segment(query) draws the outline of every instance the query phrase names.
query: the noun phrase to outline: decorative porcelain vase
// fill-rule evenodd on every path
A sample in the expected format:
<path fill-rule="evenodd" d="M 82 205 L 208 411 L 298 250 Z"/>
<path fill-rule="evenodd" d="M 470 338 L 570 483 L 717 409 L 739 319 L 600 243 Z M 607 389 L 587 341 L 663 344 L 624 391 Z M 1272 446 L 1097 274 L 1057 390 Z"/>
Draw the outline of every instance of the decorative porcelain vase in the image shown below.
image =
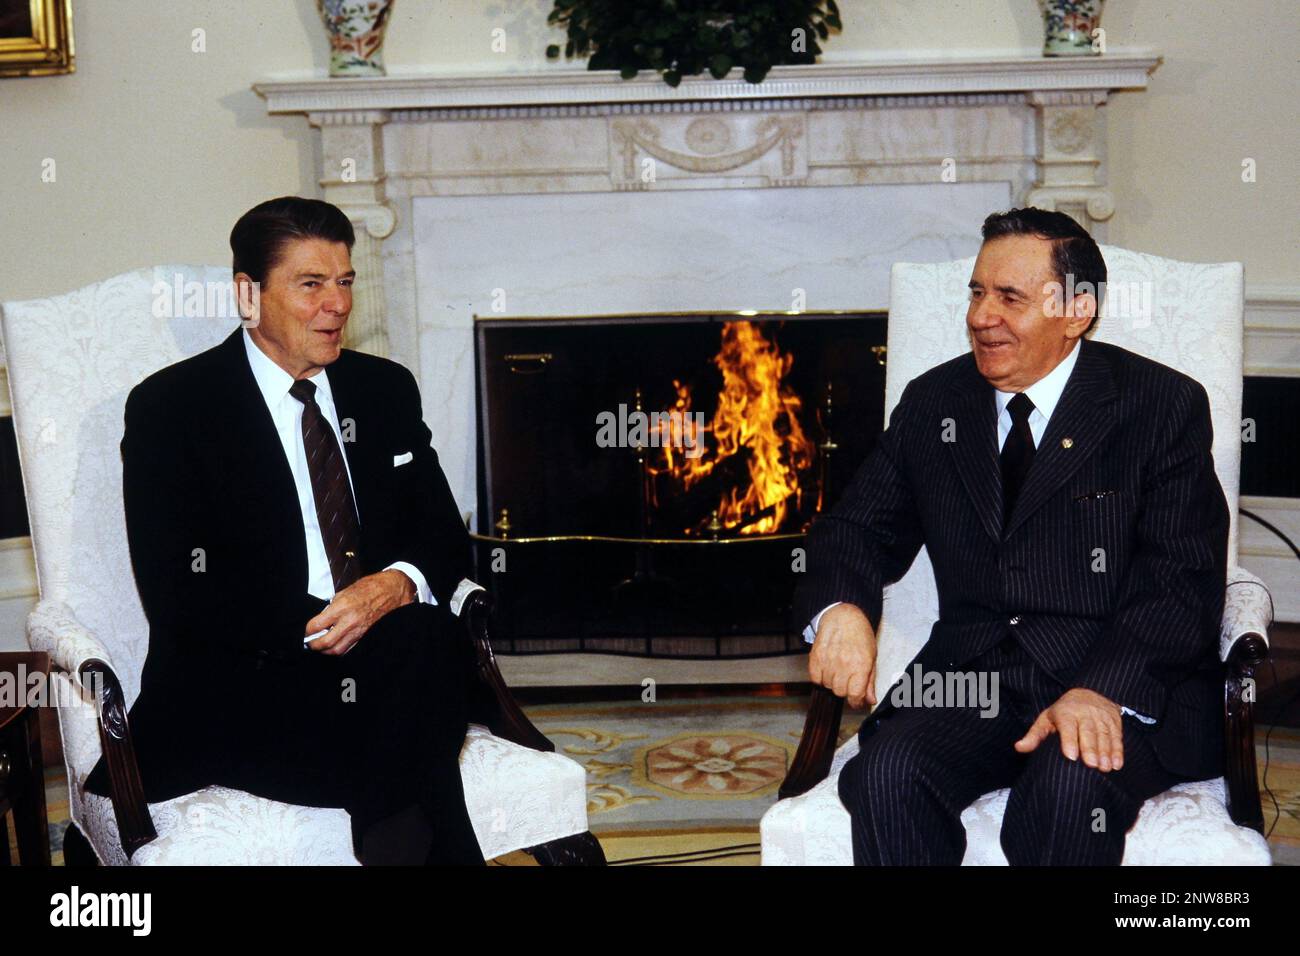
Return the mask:
<path fill-rule="evenodd" d="M 1044 19 L 1045 37 L 1043 52 L 1045 56 L 1078 56 L 1097 55 L 1101 52 L 1100 44 L 1094 44 L 1093 32 L 1100 24 L 1104 0 L 1039 0 Z"/>
<path fill-rule="evenodd" d="M 385 74 L 382 58 L 382 47 L 385 31 L 394 0 L 316 0 L 317 7 L 330 37 L 331 46 L 330 75 L 347 77 L 368 76 L 380 76 Z"/>

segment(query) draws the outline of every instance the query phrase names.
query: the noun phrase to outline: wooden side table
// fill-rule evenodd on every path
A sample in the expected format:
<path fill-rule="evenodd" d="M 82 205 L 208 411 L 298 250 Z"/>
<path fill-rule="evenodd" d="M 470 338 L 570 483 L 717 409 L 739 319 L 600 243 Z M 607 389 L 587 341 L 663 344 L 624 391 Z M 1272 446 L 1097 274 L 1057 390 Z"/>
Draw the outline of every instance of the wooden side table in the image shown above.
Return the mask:
<path fill-rule="evenodd" d="M 1 680 L 12 681 L 18 698 L 13 707 L 0 691 L 0 865 L 10 865 L 8 830 L 3 814 L 13 811 L 20 863 L 24 865 L 51 865 L 50 857 L 39 707 L 27 706 L 27 675 L 39 672 L 48 680 L 49 658 L 45 652 L 0 652 L 0 672 L 13 676 Z M 53 706 L 53 690 L 48 685 L 45 689 L 46 702 Z"/>

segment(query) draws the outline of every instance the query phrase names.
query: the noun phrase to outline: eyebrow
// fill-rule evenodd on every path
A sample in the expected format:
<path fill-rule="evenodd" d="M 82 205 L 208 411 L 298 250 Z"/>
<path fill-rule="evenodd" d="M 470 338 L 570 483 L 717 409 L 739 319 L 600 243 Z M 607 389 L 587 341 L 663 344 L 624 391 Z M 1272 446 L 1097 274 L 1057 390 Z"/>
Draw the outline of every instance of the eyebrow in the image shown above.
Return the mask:
<path fill-rule="evenodd" d="M 1010 294 L 1022 298 L 1026 297 L 1024 292 L 1016 287 L 1007 285 L 994 286 L 994 290 L 1004 294 Z M 968 288 L 975 290 L 982 290 L 984 287 L 982 283 L 972 279 L 968 284 Z"/>
<path fill-rule="evenodd" d="M 306 278 L 317 279 L 325 279 L 329 277 L 325 274 L 321 273 L 300 273 L 294 276 L 295 281 Z M 350 270 L 339 277 L 341 278 L 355 278 L 356 274 L 355 270 Z"/>

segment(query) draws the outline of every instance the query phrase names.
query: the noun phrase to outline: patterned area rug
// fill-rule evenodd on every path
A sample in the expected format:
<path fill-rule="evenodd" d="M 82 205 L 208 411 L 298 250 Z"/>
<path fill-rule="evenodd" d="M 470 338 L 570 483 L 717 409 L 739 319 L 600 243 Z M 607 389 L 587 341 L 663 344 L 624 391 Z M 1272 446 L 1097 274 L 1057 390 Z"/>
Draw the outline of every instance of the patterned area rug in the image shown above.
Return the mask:
<path fill-rule="evenodd" d="M 759 819 L 777 799 L 777 790 L 799 744 L 807 698 L 755 697 L 704 698 L 676 701 L 529 706 L 526 712 L 542 732 L 555 742 L 558 751 L 582 764 L 588 771 L 588 811 L 591 830 L 599 839 L 611 864 L 682 865 L 757 865 L 759 861 Z"/>
<path fill-rule="evenodd" d="M 776 798 L 776 791 L 799 741 L 806 699 L 755 696 L 710 698 L 682 701 L 529 706 L 525 709 L 540 729 L 555 742 L 558 750 L 585 766 L 588 773 L 588 808 L 591 831 L 599 838 L 612 865 L 758 865 L 758 822 Z M 1276 727 L 1268 741 L 1269 763 L 1265 780 L 1273 795 L 1262 793 L 1265 826 L 1276 865 L 1300 865 L 1300 731 Z M 63 836 L 68 824 L 68 801 L 63 766 L 47 769 L 47 798 L 53 863 L 63 865 Z M 493 861 L 500 865 L 533 865 L 527 854 L 517 853 Z M 1259 767 L 1263 777 L 1265 727 L 1256 736 Z M 17 859 L 13 828 L 9 823 L 11 859 Z M 845 740 L 857 723 L 851 720 L 840 736 Z"/>
<path fill-rule="evenodd" d="M 541 731 L 554 741 L 558 750 L 587 768 L 590 827 L 598 835 L 650 830 L 708 830 L 736 825 L 754 827 L 773 801 L 800 739 L 805 709 L 804 698 L 723 697 L 681 701 L 528 706 L 527 713 Z"/>

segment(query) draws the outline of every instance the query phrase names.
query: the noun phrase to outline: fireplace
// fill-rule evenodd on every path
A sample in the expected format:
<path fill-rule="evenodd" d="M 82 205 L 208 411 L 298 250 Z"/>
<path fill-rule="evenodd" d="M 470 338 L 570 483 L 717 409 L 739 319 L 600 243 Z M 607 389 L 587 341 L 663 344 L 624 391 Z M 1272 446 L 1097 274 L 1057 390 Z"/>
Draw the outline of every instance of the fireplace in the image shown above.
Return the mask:
<path fill-rule="evenodd" d="M 790 621 L 790 599 L 803 566 L 803 535 L 814 516 L 831 505 L 875 442 L 883 412 L 885 317 L 880 312 L 744 313 L 715 312 L 542 318 L 475 318 L 480 533 L 476 535 L 478 581 L 488 581 L 499 603 L 498 650 L 509 653 L 589 651 L 686 657 L 730 657 L 785 653 L 799 649 L 801 622 Z"/>

